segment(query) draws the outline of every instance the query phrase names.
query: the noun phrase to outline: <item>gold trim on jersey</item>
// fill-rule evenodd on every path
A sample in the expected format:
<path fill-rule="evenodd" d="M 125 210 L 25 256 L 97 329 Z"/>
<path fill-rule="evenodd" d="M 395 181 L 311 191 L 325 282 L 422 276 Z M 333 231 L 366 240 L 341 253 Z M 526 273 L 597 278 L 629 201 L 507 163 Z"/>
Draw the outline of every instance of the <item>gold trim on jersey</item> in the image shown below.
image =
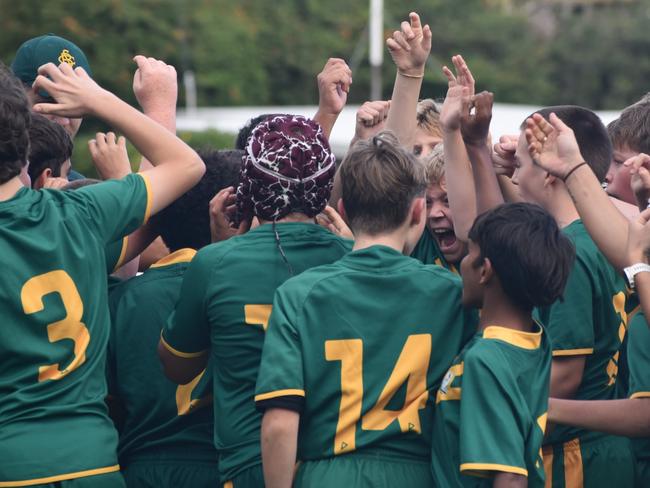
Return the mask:
<path fill-rule="evenodd" d="M 540 348 L 543 329 L 539 326 L 539 330 L 536 332 L 526 332 L 499 326 L 489 326 L 484 329 L 483 334 L 483 339 L 498 339 L 520 348 L 532 350 Z"/>
<path fill-rule="evenodd" d="M 184 248 L 176 251 L 166 256 L 159 260 L 155 263 L 150 266 L 150 268 L 157 268 L 171 265 L 181 263 L 189 263 L 193 259 L 197 252 L 196 250 L 189 248 Z"/>
<path fill-rule="evenodd" d="M 223 488 L 234 488 L 234 486 L 233 481 L 229 480 L 230 481 L 225 482 L 223 486 Z"/>
<path fill-rule="evenodd" d="M 564 471 L 565 481 L 565 486 L 570 487 L 581 487 L 584 485 L 583 472 L 583 466 L 580 442 L 578 438 L 576 438 L 563 444 L 563 450 Z"/>
<path fill-rule="evenodd" d="M 57 482 L 103 474 L 120 471 L 120 466 L 118 465 L 108 467 L 100 468 L 70 473 L 54 476 L 42 478 L 18 481 L 0 481 L 0 487 L 20 487 Z"/>
<path fill-rule="evenodd" d="M 186 359 L 195 358 L 205 355 L 208 352 L 205 350 L 193 353 L 188 353 L 180 351 L 174 348 L 166 342 L 163 336 L 161 330 L 160 342 L 169 352 L 178 357 Z"/>
<path fill-rule="evenodd" d="M 285 389 L 283 390 L 278 390 L 270 392 L 257 395 L 254 398 L 256 402 L 284 396 L 298 396 L 305 397 L 305 391 L 301 389 Z"/>
<path fill-rule="evenodd" d="M 593 354 L 594 350 L 593 348 L 584 348 L 580 349 L 575 349 L 557 350 L 553 350 L 552 355 L 553 357 L 560 356 L 569 356 L 588 355 Z"/>
<path fill-rule="evenodd" d="M 460 471 L 467 475 L 471 475 L 474 473 L 481 474 L 482 471 L 495 471 L 518 474 L 528 476 L 528 471 L 524 468 L 500 464 L 482 463 L 464 463 L 460 465 Z"/>
<path fill-rule="evenodd" d="M 113 272 L 117 271 L 124 263 L 124 258 L 125 260 L 126 253 L 128 246 L 128 235 L 122 239 L 122 244 L 119 256 L 117 262 L 114 267 Z"/>
<path fill-rule="evenodd" d="M 637 392 L 629 396 L 630 399 L 641 398 L 650 398 L 650 392 Z"/>
<path fill-rule="evenodd" d="M 143 224 L 147 223 L 150 217 L 153 200 L 153 195 L 148 177 L 141 173 L 137 173 L 143 180 L 146 188 L 147 198 L 145 212 L 143 220 Z"/>

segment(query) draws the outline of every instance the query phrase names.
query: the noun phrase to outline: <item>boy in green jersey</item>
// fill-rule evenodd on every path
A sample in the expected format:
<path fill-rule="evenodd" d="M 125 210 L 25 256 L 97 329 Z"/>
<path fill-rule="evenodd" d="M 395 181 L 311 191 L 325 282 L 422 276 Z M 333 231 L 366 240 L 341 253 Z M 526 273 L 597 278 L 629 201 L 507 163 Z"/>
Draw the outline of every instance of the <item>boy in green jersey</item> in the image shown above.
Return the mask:
<path fill-rule="evenodd" d="M 432 468 L 437 487 L 544 487 L 544 466 L 541 454 L 541 447 L 545 429 L 551 364 L 551 346 L 546 331 L 532 319 L 533 307 L 551 304 L 562 295 L 575 254 L 572 244 L 561 232 L 552 216 L 536 205 L 519 203 L 499 206 L 479 216 L 469 233 L 469 253 L 461 263 L 464 305 L 482 309 L 478 332 L 453 362 L 437 393 L 432 445 Z"/>
<path fill-rule="evenodd" d="M 212 371 L 205 371 L 186 385 L 179 386 L 169 381 L 160 370 L 156 349 L 162 327 L 177 302 L 184 273 L 197 250 L 211 243 L 208 206 L 216 191 L 236 184 L 241 164 L 242 151 L 199 152 L 206 165 L 206 172 L 199 183 L 154 218 L 154 222 L 171 254 L 157 262 L 141 275 L 122 283 L 112 290 L 109 299 L 112 322 L 108 353 L 109 392 L 120 407 L 119 443 L 118 457 L 128 487 L 173 487 L 177 486 L 214 487 L 219 485 L 217 453 L 213 443 Z"/>
<path fill-rule="evenodd" d="M 291 487 L 296 459 L 300 460 L 294 486 L 405 486 L 434 487 L 429 462 L 434 394 L 447 367 L 476 328 L 476 314 L 462 310 L 460 278 L 439 266 L 427 266 L 408 256 L 426 226 L 426 173 L 422 164 L 398 145 L 392 134 L 382 133 L 368 141 L 358 141 L 341 166 L 342 196 L 338 211 L 346 216 L 356 240 L 353 252 L 332 265 L 318 267 L 288 281 L 276 293 L 260 368 L 255 398 L 258 409 L 263 410 L 262 449 L 266 487 Z"/>
<path fill-rule="evenodd" d="M 296 116 L 274 116 L 257 125 L 249 138 L 236 197 L 231 188 L 226 195 L 226 203 L 237 203 L 243 224 L 256 216 L 262 224 L 244 234 L 207 247 L 199 251 L 185 274 L 178 303 L 162 334 L 159 352 L 166 374 L 177 383 L 186 384 L 202 370 L 210 357 L 214 382 L 215 445 L 219 453 L 219 468 L 224 486 L 255 487 L 263 486 L 260 447 L 261 416 L 255 409 L 254 399 L 255 384 L 274 293 L 277 288 L 289 278 L 317 265 L 334 262 L 349 251 L 350 244 L 315 223 L 313 218 L 325 208 L 335 171 L 334 158 L 320 126 L 311 120 Z"/>
<path fill-rule="evenodd" d="M 188 146 L 140 113 L 97 85 L 83 70 L 63 63 L 58 67 L 50 63 L 41 67 L 33 89 L 45 89 L 58 103 L 39 103 L 33 108 L 37 113 L 76 117 L 91 113 L 124 133 L 147 158 L 160 166 L 147 172 L 69 192 L 31 189 L 23 183 L 27 170 L 28 133 L 30 120 L 29 107 L 20 83 L 0 65 L 0 209 L 0 241 L 3 245 L 3 285 L 0 292 L 0 314 L 3 318 L 0 343 L 0 486 L 48 486 L 82 487 L 123 486 L 116 454 L 117 435 L 107 414 L 104 399 L 106 395 L 105 358 L 109 329 L 104 248 L 140 226 L 150 215 L 165 207 L 197 182 L 205 170 L 203 163 Z"/>

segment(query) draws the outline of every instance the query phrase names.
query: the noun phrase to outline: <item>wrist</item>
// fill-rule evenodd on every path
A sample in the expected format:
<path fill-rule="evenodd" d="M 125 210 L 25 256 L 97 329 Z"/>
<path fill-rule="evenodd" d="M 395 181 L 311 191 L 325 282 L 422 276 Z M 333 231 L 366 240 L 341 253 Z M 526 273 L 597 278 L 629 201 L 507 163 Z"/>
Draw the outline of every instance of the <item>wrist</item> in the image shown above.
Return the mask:
<path fill-rule="evenodd" d="M 107 90 L 101 88 L 97 93 L 93 94 L 87 107 L 87 114 L 98 118 L 103 119 L 114 111 L 116 105 L 127 102 L 124 102 L 115 95 Z"/>
<path fill-rule="evenodd" d="M 398 68 L 397 72 L 398 76 L 400 76 L 411 79 L 420 79 L 424 78 L 424 67 L 419 68 L 412 68 L 404 69 Z"/>
<path fill-rule="evenodd" d="M 468 151 L 473 150 L 475 151 L 480 149 L 487 148 L 487 137 L 482 138 L 462 138 Z"/>

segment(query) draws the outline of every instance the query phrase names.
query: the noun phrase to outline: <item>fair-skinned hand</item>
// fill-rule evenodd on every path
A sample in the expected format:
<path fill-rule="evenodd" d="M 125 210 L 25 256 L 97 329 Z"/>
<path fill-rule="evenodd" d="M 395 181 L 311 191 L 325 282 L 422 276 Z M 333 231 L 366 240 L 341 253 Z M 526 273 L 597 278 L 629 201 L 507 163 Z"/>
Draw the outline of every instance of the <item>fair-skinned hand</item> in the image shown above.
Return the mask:
<path fill-rule="evenodd" d="M 126 139 L 121 135 L 118 139 L 112 131 L 107 133 L 97 133 L 95 138 L 88 142 L 90 153 L 99 176 L 102 180 L 113 179 L 119 179 L 131 173 L 131 167 L 126 147 Z"/>
<path fill-rule="evenodd" d="M 337 58 L 330 58 L 325 65 L 322 71 L 317 75 L 317 79 L 319 94 L 319 112 L 330 115 L 337 115 L 342 111 L 346 104 L 348 95 L 352 81 L 352 72 L 344 60 Z"/>
<path fill-rule="evenodd" d="M 60 190 L 70 183 L 66 178 L 56 177 L 48 177 L 43 184 L 43 188 L 56 189 Z"/>
<path fill-rule="evenodd" d="M 466 96 L 461 97 L 461 104 L 460 129 L 465 144 L 477 146 L 487 144 L 489 133 L 489 129 L 492 116 L 493 98 L 493 93 L 484 91 L 472 97 Z M 468 93 L 467 89 L 464 93 Z"/>
<path fill-rule="evenodd" d="M 650 251 L 650 209 L 646 209 L 639 215 L 637 219 L 629 222 L 628 229 L 628 236 L 626 250 L 626 258 L 628 266 L 641 262 L 648 263 Z"/>
<path fill-rule="evenodd" d="M 496 174 L 506 176 L 510 179 L 512 177 L 516 168 L 516 159 L 515 155 L 518 143 L 519 135 L 504 135 L 499 138 L 499 142 L 493 146 L 492 159 L 493 164 Z"/>
<path fill-rule="evenodd" d="M 133 90 L 137 100 L 145 113 L 162 110 L 175 110 L 178 96 L 177 75 L 176 71 L 174 67 L 154 58 L 138 55 L 133 58 L 138 67 L 134 74 L 133 83 Z"/>
<path fill-rule="evenodd" d="M 424 68 L 431 49 L 431 44 L 432 34 L 429 25 L 422 27 L 419 15 L 412 11 L 409 16 L 409 22 L 405 21 L 401 23 L 401 31 L 395 31 L 392 37 L 387 39 L 386 43 L 392 58 L 397 68 L 399 73 L 418 77 L 424 73 Z"/>
<path fill-rule="evenodd" d="M 576 166 L 584 161 L 580 152 L 579 147 L 572 129 L 565 124 L 552 112 L 548 121 L 537 113 L 526 121 L 525 135 L 528 143 L 528 149 L 534 163 L 552 175 L 564 181 L 571 170 Z"/>
<path fill-rule="evenodd" d="M 236 211 L 236 195 L 234 187 L 229 187 L 219 191 L 210 202 L 209 206 L 211 239 L 213 243 L 226 240 L 234 236 L 246 233 L 251 228 L 251 222 L 243 221 L 236 228 L 233 223 L 233 217 Z"/>
<path fill-rule="evenodd" d="M 53 115 L 72 118 L 78 118 L 88 115 L 95 115 L 94 110 L 100 100 L 114 96 L 99 86 L 81 67 L 73 68 L 65 62 L 58 67 L 52 63 L 48 63 L 38 68 L 38 74 L 31 89 L 36 93 L 44 89 L 57 103 L 38 103 L 34 105 L 33 110 L 38 113 L 45 115 Z"/>
<path fill-rule="evenodd" d="M 340 215 L 334 208 L 328 205 L 325 208 L 321 214 L 317 215 L 316 219 L 318 224 L 327 229 L 331 232 L 343 238 L 353 240 L 354 238 L 352 232 Z"/>
<path fill-rule="evenodd" d="M 624 166 L 628 167 L 630 171 L 631 181 L 631 187 L 634 193 L 638 205 L 641 211 L 643 211 L 649 206 L 650 192 L 650 156 L 644 153 L 641 153 L 623 162 Z"/>
<path fill-rule="evenodd" d="M 469 99 L 469 88 L 459 85 L 455 85 L 449 87 L 449 88 L 440 112 L 440 123 L 442 128 L 445 133 L 451 133 L 460 130 L 461 124 L 461 115 L 463 107 L 463 99 Z"/>
<path fill-rule="evenodd" d="M 380 132 L 385 127 L 385 123 L 390 109 L 390 101 L 367 101 L 357 110 L 354 141 L 365 140 L 370 138 Z"/>
<path fill-rule="evenodd" d="M 442 69 L 444 74 L 448 81 L 448 88 L 451 88 L 455 86 L 462 86 L 467 88 L 469 92 L 469 96 L 471 97 L 475 95 L 475 80 L 465 61 L 461 55 L 456 55 L 451 58 L 455 71 L 455 75 L 446 65 Z"/>

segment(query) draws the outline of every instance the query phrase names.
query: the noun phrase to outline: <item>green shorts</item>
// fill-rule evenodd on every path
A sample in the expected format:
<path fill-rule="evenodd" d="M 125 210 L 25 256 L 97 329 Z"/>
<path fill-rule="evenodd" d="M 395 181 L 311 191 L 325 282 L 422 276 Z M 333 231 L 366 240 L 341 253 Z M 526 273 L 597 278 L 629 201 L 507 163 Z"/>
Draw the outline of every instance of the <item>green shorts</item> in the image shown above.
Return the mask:
<path fill-rule="evenodd" d="M 29 488 L 126 488 L 126 485 L 121 473 L 117 471 L 109 473 L 78 478 L 37 485 L 29 485 Z"/>
<path fill-rule="evenodd" d="M 585 487 L 594 488 L 633 487 L 635 475 L 635 459 L 629 439 L 621 437 L 609 436 L 599 437 L 581 444 L 577 438 L 563 444 L 557 444 L 544 446 L 543 451 L 547 488 L 581 488 Z"/>
<path fill-rule="evenodd" d="M 357 488 L 370 487 L 416 487 L 420 488 L 435 487 L 432 476 L 430 461 L 426 460 L 399 459 L 369 455 L 361 453 L 352 453 L 321 460 L 301 462 L 298 467 L 294 483 L 294 488 L 334 488 L 353 487 Z"/>
<path fill-rule="evenodd" d="M 215 463 L 184 461 L 180 462 L 164 461 L 133 461 L 122 470 L 127 488 L 174 488 L 178 487 L 215 488 L 219 486 L 219 480 L 218 465 L 215 459 Z"/>
<path fill-rule="evenodd" d="M 230 480 L 220 485 L 224 488 L 264 488 L 264 482 L 263 469 L 261 464 L 256 465 L 256 466 L 246 469 Z M 214 486 L 220 486 L 219 484 Z"/>

